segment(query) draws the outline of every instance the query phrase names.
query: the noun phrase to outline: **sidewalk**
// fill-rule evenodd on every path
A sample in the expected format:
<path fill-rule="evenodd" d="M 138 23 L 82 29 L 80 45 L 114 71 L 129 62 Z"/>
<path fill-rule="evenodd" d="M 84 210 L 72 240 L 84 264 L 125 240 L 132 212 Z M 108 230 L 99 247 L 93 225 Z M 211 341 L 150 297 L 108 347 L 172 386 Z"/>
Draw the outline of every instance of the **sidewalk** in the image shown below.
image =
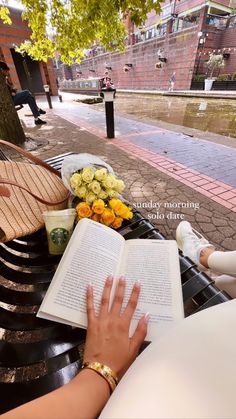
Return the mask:
<path fill-rule="evenodd" d="M 97 111 L 88 105 L 74 103 L 70 101 L 61 103 L 53 102 L 54 109 L 48 112 L 46 117 L 48 124 L 41 127 L 35 127 L 31 117 L 25 117 L 26 109 L 20 112 L 20 118 L 24 121 L 26 134 L 37 139 L 38 146 L 34 153 L 44 159 L 59 154 L 69 151 L 80 152 L 88 152 L 99 156 L 111 164 L 117 174 L 123 178 L 127 186 L 125 196 L 132 204 L 141 210 L 160 230 L 168 238 L 174 238 L 175 230 L 182 218 L 189 221 L 220 249 L 236 250 L 236 217 L 235 184 L 226 183 L 225 176 L 234 150 L 227 147 L 201 140 L 206 150 L 208 146 L 217 147 L 211 153 L 218 149 L 218 153 L 226 153 L 229 159 L 221 155 L 222 165 L 222 172 L 217 174 L 217 179 L 213 177 L 216 172 L 218 157 L 215 167 L 211 167 L 211 176 L 205 175 L 202 166 L 197 171 L 191 166 L 187 166 L 189 159 L 187 152 L 183 152 L 184 164 L 180 163 L 177 158 L 177 151 L 181 148 L 178 142 L 175 146 L 176 150 L 168 159 L 163 151 L 158 152 L 151 146 L 159 147 L 164 137 L 173 142 L 181 141 L 184 147 L 186 143 L 180 134 L 158 129 L 150 125 L 141 123 L 121 117 L 116 116 L 116 123 L 117 131 L 115 140 L 106 140 L 104 126 L 104 113 Z M 190 153 L 194 144 L 195 140 L 191 139 Z M 143 135 L 141 146 L 139 141 Z M 232 174 L 232 181 L 236 180 Z M 210 159 L 208 154 L 206 161 Z"/>

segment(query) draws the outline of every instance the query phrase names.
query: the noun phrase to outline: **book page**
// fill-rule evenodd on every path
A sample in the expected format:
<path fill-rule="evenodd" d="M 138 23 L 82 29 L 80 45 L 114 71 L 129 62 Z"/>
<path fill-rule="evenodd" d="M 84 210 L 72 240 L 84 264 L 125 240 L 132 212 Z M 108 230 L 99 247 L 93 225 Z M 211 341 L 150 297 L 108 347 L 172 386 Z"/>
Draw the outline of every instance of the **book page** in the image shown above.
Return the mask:
<path fill-rule="evenodd" d="M 93 283 L 95 306 L 98 306 L 106 277 L 110 274 L 115 273 L 125 240 L 122 236 L 110 228 L 88 219 L 83 219 L 78 223 L 54 276 L 37 316 L 83 327 L 87 326 L 86 305 L 86 290 L 89 283 Z"/>
<path fill-rule="evenodd" d="M 141 285 L 141 292 L 137 309 L 134 316 L 131 333 L 136 325 L 138 320 L 143 313 L 150 312 L 150 318 L 147 340 L 153 340 L 169 327 L 175 321 L 182 319 L 184 316 L 179 261 L 177 245 L 175 241 L 167 240 L 150 240 L 141 239 L 137 240 L 130 240 L 126 242 L 122 257 L 122 261 L 119 267 L 119 274 L 124 274 L 127 280 L 126 295 L 130 293 L 132 287 L 135 281 L 139 281 Z"/>

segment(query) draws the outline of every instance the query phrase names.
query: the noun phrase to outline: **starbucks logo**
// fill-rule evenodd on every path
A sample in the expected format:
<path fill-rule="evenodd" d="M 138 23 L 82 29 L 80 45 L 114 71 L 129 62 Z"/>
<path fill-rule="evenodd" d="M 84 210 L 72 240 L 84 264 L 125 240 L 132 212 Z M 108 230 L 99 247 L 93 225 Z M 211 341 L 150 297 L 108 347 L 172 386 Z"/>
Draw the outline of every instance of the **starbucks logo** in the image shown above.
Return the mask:
<path fill-rule="evenodd" d="M 68 241 L 69 231 L 63 228 L 55 228 L 50 232 L 50 236 L 53 243 L 59 246 L 60 246 L 64 244 Z"/>

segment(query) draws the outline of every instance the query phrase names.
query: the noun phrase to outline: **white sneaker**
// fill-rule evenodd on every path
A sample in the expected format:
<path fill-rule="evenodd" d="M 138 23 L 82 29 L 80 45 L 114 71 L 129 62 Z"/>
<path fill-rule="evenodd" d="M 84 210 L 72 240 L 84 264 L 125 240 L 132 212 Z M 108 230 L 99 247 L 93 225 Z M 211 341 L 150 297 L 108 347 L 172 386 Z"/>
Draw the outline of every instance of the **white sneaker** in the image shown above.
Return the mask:
<path fill-rule="evenodd" d="M 176 230 L 176 239 L 179 249 L 183 251 L 184 256 L 187 256 L 198 266 L 199 270 L 206 270 L 207 268 L 200 264 L 200 253 L 202 249 L 209 247 L 215 247 L 209 243 L 201 234 L 192 228 L 190 223 L 186 221 L 181 221 Z"/>

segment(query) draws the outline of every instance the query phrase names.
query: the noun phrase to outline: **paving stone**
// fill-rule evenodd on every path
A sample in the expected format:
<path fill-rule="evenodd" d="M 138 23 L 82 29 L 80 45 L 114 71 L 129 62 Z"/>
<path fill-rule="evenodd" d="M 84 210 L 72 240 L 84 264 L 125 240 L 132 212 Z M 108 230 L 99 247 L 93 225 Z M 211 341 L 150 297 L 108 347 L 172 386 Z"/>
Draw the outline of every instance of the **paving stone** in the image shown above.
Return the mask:
<path fill-rule="evenodd" d="M 222 218 L 214 218 L 214 225 L 216 226 L 220 226 L 218 227 L 223 226 L 229 225 L 228 224 L 228 223 L 226 219 Z"/>
<path fill-rule="evenodd" d="M 219 227 L 218 230 L 219 231 L 225 236 L 229 238 L 233 237 L 234 233 L 235 233 L 235 229 L 232 228 L 228 226 L 223 226 L 225 227 Z M 236 248 L 235 249 L 236 251 Z"/>
<path fill-rule="evenodd" d="M 209 217 L 207 217 L 201 214 L 196 214 L 196 221 L 199 222 L 197 221 L 201 222 L 199 221 L 206 223 L 211 223 L 211 218 Z M 215 226 L 215 223 L 214 224 Z"/>
<path fill-rule="evenodd" d="M 227 238 L 223 240 L 221 244 L 222 248 L 226 250 L 235 250 L 235 239 L 231 238 Z"/>
<path fill-rule="evenodd" d="M 202 233 L 207 232 L 215 232 L 216 230 L 216 228 L 214 224 L 210 223 L 205 223 L 201 222 L 199 223 L 200 229 L 200 231 L 204 232 Z"/>

